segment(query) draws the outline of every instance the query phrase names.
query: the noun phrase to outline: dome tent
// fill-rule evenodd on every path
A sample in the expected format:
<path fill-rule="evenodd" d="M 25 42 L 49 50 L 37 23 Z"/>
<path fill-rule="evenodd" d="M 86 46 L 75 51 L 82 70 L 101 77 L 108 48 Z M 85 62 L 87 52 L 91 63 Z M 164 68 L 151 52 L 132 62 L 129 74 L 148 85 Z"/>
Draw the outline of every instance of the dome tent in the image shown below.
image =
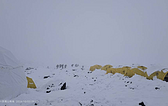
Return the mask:
<path fill-rule="evenodd" d="M 21 67 L 19 61 L 15 58 L 11 52 L 1 47 L 0 48 L 0 100 L 3 99 L 10 99 L 15 97 L 21 94 L 26 92 L 27 90 L 27 82 L 26 77 L 23 70 L 22 65 Z"/>

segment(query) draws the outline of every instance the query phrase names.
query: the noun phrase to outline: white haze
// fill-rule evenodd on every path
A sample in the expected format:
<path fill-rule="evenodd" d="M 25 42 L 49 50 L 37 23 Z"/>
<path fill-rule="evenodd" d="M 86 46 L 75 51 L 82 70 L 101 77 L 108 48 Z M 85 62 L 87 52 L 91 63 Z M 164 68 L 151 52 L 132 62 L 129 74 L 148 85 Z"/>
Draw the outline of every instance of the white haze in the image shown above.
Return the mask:
<path fill-rule="evenodd" d="M 168 16 L 168 0 L 26 0 L 0 0 L 0 46 L 1 46 L 9 50 L 20 60 L 35 62 L 41 62 L 49 64 L 64 63 L 79 63 L 92 65 L 93 64 L 128 64 L 137 63 L 142 65 L 149 64 L 159 64 L 168 65 Z"/>

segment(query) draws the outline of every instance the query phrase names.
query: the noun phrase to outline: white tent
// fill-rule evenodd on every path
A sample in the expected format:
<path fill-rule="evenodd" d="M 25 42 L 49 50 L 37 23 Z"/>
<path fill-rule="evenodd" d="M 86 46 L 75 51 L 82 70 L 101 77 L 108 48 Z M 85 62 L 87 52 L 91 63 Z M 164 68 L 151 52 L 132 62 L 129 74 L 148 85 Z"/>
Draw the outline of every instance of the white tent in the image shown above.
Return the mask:
<path fill-rule="evenodd" d="M 27 90 L 27 82 L 26 77 L 24 73 L 23 67 L 21 66 L 20 65 L 19 61 L 15 58 L 11 52 L 1 47 L 0 48 L 0 100 L 3 99 L 10 99 L 15 97 L 21 94 L 26 92 Z"/>

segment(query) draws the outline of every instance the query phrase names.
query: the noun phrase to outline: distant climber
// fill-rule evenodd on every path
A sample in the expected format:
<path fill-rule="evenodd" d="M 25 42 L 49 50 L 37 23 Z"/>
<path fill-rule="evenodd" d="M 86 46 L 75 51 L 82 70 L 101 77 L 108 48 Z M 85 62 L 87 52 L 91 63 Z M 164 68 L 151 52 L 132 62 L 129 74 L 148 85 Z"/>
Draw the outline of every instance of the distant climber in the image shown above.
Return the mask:
<path fill-rule="evenodd" d="M 65 69 L 67 66 L 68 65 L 65 65 Z"/>
<path fill-rule="evenodd" d="M 58 63 L 56 66 L 57 70 L 59 67 Z"/>

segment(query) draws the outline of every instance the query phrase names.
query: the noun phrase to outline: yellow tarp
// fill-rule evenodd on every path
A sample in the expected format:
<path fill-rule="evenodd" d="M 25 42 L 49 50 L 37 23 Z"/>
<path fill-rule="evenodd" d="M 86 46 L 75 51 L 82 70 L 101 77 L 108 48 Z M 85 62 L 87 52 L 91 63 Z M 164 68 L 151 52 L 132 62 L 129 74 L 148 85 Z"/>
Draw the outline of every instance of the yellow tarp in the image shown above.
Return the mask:
<path fill-rule="evenodd" d="M 33 78 L 26 77 L 28 82 L 27 87 L 28 88 L 34 88 L 35 90 L 36 86 L 33 80 L 31 79 Z"/>

